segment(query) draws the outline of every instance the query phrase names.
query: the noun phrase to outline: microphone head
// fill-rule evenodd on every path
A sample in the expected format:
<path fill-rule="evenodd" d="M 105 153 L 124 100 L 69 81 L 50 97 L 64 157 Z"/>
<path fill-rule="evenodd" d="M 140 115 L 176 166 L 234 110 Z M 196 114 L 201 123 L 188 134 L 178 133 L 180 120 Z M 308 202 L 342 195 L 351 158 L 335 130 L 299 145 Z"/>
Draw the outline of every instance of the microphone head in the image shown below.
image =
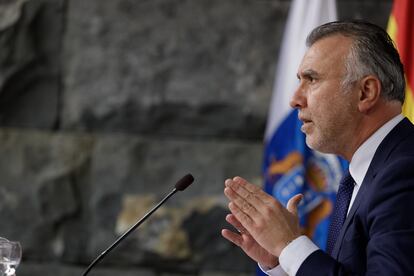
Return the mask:
<path fill-rule="evenodd" d="M 179 191 L 182 191 L 186 189 L 189 185 L 193 183 L 194 179 L 194 177 L 190 174 L 188 174 L 183 177 L 175 184 L 175 188 Z"/>

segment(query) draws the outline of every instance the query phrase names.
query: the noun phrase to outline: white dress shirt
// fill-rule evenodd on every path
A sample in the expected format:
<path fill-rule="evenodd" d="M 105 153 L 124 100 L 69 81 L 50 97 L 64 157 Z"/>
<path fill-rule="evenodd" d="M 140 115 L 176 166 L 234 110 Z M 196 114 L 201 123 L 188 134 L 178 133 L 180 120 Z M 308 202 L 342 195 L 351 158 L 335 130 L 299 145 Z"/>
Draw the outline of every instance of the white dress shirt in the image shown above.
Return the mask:
<path fill-rule="evenodd" d="M 405 118 L 401 114 L 394 117 L 380 128 L 361 145 L 354 154 L 349 165 L 349 171 L 355 182 L 353 192 L 349 206 L 348 211 L 350 210 L 357 194 L 361 186 L 370 164 L 379 145 L 387 135 L 398 123 Z M 279 258 L 279 265 L 272 269 L 259 266 L 266 274 L 272 276 L 295 275 L 305 259 L 315 251 L 319 249 L 309 238 L 303 235 L 297 238 L 290 243 L 283 249 Z"/>

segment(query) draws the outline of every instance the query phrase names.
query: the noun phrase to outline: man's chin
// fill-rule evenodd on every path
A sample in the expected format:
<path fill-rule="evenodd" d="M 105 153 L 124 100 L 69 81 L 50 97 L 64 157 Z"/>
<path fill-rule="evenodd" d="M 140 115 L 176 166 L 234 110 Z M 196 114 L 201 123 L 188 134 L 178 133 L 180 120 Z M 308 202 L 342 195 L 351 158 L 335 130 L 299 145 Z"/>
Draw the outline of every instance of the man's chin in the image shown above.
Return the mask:
<path fill-rule="evenodd" d="M 328 153 L 325 148 L 325 151 L 322 143 L 319 141 L 314 141 L 317 139 L 311 139 L 313 138 L 309 135 L 306 135 L 306 145 L 311 149 L 320 152 L 324 153 Z"/>
<path fill-rule="evenodd" d="M 310 144 L 306 138 L 306 144 L 309 148 L 313 150 L 317 150 L 313 145 L 311 142 Z"/>

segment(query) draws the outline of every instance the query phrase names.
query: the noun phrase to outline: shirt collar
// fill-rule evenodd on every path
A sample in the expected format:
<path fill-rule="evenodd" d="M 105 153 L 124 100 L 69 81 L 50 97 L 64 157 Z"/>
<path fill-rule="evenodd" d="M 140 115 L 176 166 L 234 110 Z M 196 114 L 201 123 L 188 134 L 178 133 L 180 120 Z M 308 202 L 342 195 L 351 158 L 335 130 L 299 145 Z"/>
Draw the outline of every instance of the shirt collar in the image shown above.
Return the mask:
<path fill-rule="evenodd" d="M 349 168 L 350 173 L 354 180 L 356 185 L 361 185 L 366 174 L 368 170 L 370 164 L 378 147 L 383 140 L 387 135 L 398 123 L 404 119 L 403 115 L 399 114 L 386 123 L 382 126 L 363 143 L 357 150 L 354 154 L 351 160 Z"/>

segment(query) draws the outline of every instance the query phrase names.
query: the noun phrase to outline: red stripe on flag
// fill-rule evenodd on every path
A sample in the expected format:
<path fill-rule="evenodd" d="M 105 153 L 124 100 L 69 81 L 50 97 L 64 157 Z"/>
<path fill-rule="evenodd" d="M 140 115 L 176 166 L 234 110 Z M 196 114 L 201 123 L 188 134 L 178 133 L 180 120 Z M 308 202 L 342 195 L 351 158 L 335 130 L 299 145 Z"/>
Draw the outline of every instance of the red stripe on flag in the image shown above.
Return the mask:
<path fill-rule="evenodd" d="M 414 86 L 414 21 L 414 1 L 410 0 L 394 0 L 394 3 L 392 13 L 396 21 L 397 25 L 396 43 L 403 63 L 408 83 L 412 89 Z"/>

